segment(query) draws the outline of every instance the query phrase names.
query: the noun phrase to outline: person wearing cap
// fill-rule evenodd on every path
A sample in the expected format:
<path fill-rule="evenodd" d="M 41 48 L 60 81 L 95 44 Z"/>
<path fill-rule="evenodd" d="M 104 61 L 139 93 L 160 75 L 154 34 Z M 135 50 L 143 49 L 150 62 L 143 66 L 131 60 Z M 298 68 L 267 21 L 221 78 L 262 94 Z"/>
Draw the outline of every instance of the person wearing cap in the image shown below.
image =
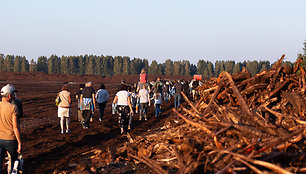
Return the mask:
<path fill-rule="evenodd" d="M 24 116 L 23 115 L 22 100 L 18 98 L 17 99 L 17 95 L 16 93 L 18 92 L 14 86 L 13 84 L 7 84 L 7 85 L 12 87 L 13 89 L 12 99 L 11 103 L 16 105 L 17 107 L 17 123 L 20 128 L 20 118 Z M 11 160 L 11 157 L 9 153 L 8 152 L 9 162 L 7 163 L 8 165 L 8 172 L 9 172 L 11 164 L 12 164 L 10 158 Z"/>
<path fill-rule="evenodd" d="M 14 91 L 13 92 L 12 99 L 11 103 L 16 105 L 17 107 L 17 117 L 18 125 L 20 125 L 20 118 L 23 117 L 23 111 L 22 104 L 22 100 L 18 98 L 16 93 L 18 92 L 14 86 L 13 84 L 7 84 L 12 87 Z"/>
<path fill-rule="evenodd" d="M 11 163 L 14 164 L 15 160 L 17 159 L 18 155 L 21 151 L 22 146 L 21 141 L 19 127 L 17 119 L 17 106 L 9 102 L 11 102 L 12 101 L 15 89 L 11 86 L 9 85 L 5 85 L 1 90 L 2 101 L 0 103 L 0 171 L 2 171 L 2 165 L 4 157 L 4 154 L 7 150 L 11 157 Z M 11 171 L 13 166 L 12 164 L 9 170 L 10 171 Z"/>

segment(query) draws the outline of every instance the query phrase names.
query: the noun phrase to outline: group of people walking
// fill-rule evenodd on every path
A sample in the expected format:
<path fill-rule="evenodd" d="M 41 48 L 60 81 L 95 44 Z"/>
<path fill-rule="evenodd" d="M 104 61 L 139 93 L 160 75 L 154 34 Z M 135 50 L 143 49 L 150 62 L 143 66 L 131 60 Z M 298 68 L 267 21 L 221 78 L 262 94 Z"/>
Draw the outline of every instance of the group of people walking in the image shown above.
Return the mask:
<path fill-rule="evenodd" d="M 160 77 L 153 81 L 149 82 L 147 79 L 147 75 L 145 69 L 142 69 L 140 76 L 139 82 L 131 86 L 127 84 L 122 80 L 119 88 L 112 102 L 113 114 L 118 114 L 118 121 L 120 128 L 120 132 L 123 133 L 131 129 L 132 125 L 133 116 L 138 114 L 140 121 L 148 121 L 148 107 L 153 103 L 155 110 L 155 117 L 159 117 L 162 112 L 162 107 L 163 103 L 168 103 L 172 96 L 174 99 L 174 107 L 177 108 L 181 105 L 181 92 L 192 95 L 194 99 L 196 95 L 196 88 L 200 85 L 198 81 L 194 80 L 189 82 L 183 80 L 171 81 L 162 81 Z M 3 157 L 6 150 L 10 155 L 12 164 L 16 160 L 21 149 L 20 128 L 19 129 L 20 119 L 23 116 L 22 103 L 17 97 L 17 91 L 13 85 L 9 84 L 1 89 L 2 100 L 0 103 L 0 172 L 2 167 Z M 76 96 L 78 108 L 78 119 L 84 129 L 90 128 L 90 123 L 92 120 L 95 109 L 97 104 L 99 110 L 99 121 L 103 121 L 104 111 L 107 103 L 109 99 L 109 95 L 104 84 L 100 84 L 99 89 L 95 93 L 92 82 L 88 82 L 85 84 L 80 84 Z M 63 85 L 60 92 L 57 95 L 56 101 L 58 108 L 58 115 L 60 122 L 60 130 L 62 134 L 67 133 L 71 133 L 70 129 L 71 105 L 72 101 L 68 86 Z M 9 171 L 13 168 L 9 167 Z"/>
<path fill-rule="evenodd" d="M 147 121 L 148 119 L 148 108 L 153 102 L 155 110 L 155 117 L 159 117 L 161 115 L 163 103 L 168 103 L 168 102 L 172 96 L 174 99 L 174 107 L 179 108 L 182 100 L 181 93 L 182 91 L 188 96 L 197 86 L 192 85 L 192 83 L 197 84 L 194 80 L 190 82 L 182 80 L 172 81 L 168 80 L 163 82 L 160 77 L 150 82 L 147 79 L 147 75 L 145 69 L 142 69 L 140 76 L 139 82 L 131 86 L 127 85 L 124 81 L 122 81 L 118 92 L 117 92 L 112 104 L 113 106 L 113 114 L 117 113 L 118 115 L 120 128 L 122 133 L 128 130 L 126 129 L 131 129 L 133 117 L 135 114 L 139 114 L 139 120 L 142 121 L 142 120 Z"/>
<path fill-rule="evenodd" d="M 174 99 L 174 107 L 177 108 L 180 106 L 182 98 L 181 95 L 181 91 L 187 94 L 193 92 L 192 85 L 185 80 L 169 81 L 162 81 L 160 77 L 150 82 L 147 79 L 147 75 L 145 69 L 142 69 L 139 80 L 139 82 L 131 86 L 127 84 L 122 80 L 118 90 L 112 102 L 112 113 L 118 115 L 118 121 L 121 133 L 123 133 L 131 129 L 133 117 L 135 114 L 139 114 L 139 120 L 148 121 L 148 107 L 153 103 L 155 110 L 155 117 L 159 117 L 161 115 L 162 109 L 161 109 L 163 102 L 168 103 L 168 102 L 172 96 Z M 102 121 L 106 104 L 110 98 L 104 84 L 101 84 L 99 89 L 96 94 L 92 82 L 88 82 L 85 84 L 80 84 L 80 88 L 76 94 L 76 98 L 78 103 L 78 119 L 81 123 L 84 129 L 90 128 L 90 122 L 97 104 L 99 108 L 99 121 Z M 63 86 L 61 92 L 57 94 L 60 100 L 58 107 L 58 116 L 60 119 L 61 133 L 70 133 L 69 124 L 70 124 L 71 102 L 70 94 L 67 86 Z"/>
<path fill-rule="evenodd" d="M 108 93 L 105 89 L 105 85 L 101 84 L 99 89 L 96 93 L 95 91 L 92 82 L 88 82 L 85 84 L 80 84 L 79 87 L 80 89 L 77 91 L 76 96 L 77 101 L 78 105 L 78 121 L 80 121 L 84 129 L 88 129 L 90 126 L 90 121 L 92 121 L 92 117 L 97 104 L 99 108 L 99 121 L 102 121 L 106 104 L 109 98 L 109 94 Z M 60 98 L 60 101 L 58 105 L 58 116 L 60 119 L 61 133 L 70 133 L 69 124 L 70 124 L 71 106 L 71 101 L 70 92 L 68 92 L 68 88 L 65 84 L 63 87 L 62 85 L 62 91 L 58 93 L 58 98 Z M 65 124 L 66 126 L 66 132 L 65 129 Z M 63 123 L 66 121 L 66 124 Z"/>

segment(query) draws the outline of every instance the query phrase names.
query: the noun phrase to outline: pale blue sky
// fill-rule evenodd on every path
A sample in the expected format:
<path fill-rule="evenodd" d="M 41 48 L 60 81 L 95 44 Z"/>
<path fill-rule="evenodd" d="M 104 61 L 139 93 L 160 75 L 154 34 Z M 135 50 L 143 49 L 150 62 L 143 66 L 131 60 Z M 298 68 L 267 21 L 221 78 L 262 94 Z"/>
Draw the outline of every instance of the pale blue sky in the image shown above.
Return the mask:
<path fill-rule="evenodd" d="M 163 62 L 167 59 L 178 60 L 188 60 L 195 64 L 200 58 L 214 62 L 218 60 L 233 60 L 237 61 L 252 60 L 268 60 L 272 63 L 285 53 L 288 61 L 295 61 L 297 54 L 302 52 L 303 43 L 306 39 L 306 0 L 258 0 L 254 1 L 244 0 L 119 0 L 0 0 L 0 53 L 26 56 L 28 60 L 37 58 L 42 55 L 49 57 L 52 53 L 61 56 L 90 54 L 99 55 L 125 56 L 142 58 Z"/>

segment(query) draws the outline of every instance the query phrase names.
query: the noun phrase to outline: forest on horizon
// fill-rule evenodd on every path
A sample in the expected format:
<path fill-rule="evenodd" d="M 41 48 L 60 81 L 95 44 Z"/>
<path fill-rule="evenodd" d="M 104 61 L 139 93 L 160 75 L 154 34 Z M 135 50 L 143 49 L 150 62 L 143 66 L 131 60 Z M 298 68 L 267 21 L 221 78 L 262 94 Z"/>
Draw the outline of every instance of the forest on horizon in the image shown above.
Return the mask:
<path fill-rule="evenodd" d="M 221 72 L 226 71 L 230 73 L 236 73 L 245 68 L 253 75 L 270 68 L 272 64 L 268 61 L 246 61 L 242 62 L 228 61 L 221 60 L 214 63 L 206 60 L 199 60 L 196 65 L 191 63 L 187 60 L 177 61 L 172 61 L 171 59 L 167 59 L 164 63 L 159 63 L 155 60 L 153 60 L 150 65 L 148 59 L 132 58 L 125 56 L 102 56 L 91 55 L 69 56 L 62 56 L 52 55 L 49 57 L 41 56 L 35 62 L 33 59 L 29 62 L 25 56 L 17 56 L 0 54 L 0 72 L 17 72 L 36 71 L 51 74 L 75 74 L 90 75 L 92 74 L 104 76 L 121 75 L 126 75 L 139 74 L 142 68 L 145 68 L 148 72 L 148 74 L 157 75 L 174 75 L 191 76 L 195 74 L 203 75 L 203 77 L 209 78 L 214 77 L 218 77 Z M 306 42 L 305 40 L 303 49 L 305 53 L 297 55 L 303 57 L 303 62 L 302 67 L 306 69 Z M 294 65 L 290 62 L 283 62 L 290 66 Z"/>

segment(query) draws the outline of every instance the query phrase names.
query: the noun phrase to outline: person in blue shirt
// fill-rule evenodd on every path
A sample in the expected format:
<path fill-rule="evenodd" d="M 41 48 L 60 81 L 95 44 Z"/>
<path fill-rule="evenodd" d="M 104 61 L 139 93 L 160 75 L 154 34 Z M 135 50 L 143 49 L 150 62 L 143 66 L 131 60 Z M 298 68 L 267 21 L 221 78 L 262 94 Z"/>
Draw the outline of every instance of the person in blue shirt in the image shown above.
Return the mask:
<path fill-rule="evenodd" d="M 109 98 L 109 95 L 106 89 L 105 90 L 105 86 L 106 85 L 102 84 L 101 83 L 100 88 L 97 92 L 95 98 L 96 96 L 96 100 L 98 104 L 99 112 L 99 121 L 102 121 L 104 115 L 104 111 L 106 106 L 106 104 Z"/>

